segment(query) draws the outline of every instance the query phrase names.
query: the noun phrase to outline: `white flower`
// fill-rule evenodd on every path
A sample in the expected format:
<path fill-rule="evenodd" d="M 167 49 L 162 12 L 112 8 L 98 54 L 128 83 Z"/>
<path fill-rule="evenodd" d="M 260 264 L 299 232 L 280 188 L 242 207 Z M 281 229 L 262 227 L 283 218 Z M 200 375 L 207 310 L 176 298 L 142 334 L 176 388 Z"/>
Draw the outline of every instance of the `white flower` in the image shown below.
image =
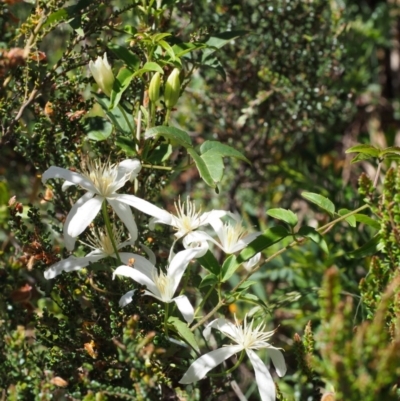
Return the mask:
<path fill-rule="evenodd" d="M 155 217 L 150 220 L 149 226 L 153 231 L 155 223 L 163 223 L 171 226 L 176 230 L 175 237 L 178 239 L 184 236 L 202 226 L 211 223 L 212 220 L 224 216 L 227 212 L 220 210 L 215 210 L 201 214 L 201 210 L 197 211 L 196 210 L 195 202 L 191 202 L 189 197 L 187 197 L 186 202 L 181 202 L 179 198 L 178 204 L 175 202 L 176 215 L 170 214 L 161 218 Z"/>
<path fill-rule="evenodd" d="M 82 233 L 93 220 L 101 209 L 103 201 L 107 200 L 118 216 L 124 223 L 128 229 L 132 240 L 136 240 L 137 236 L 137 227 L 131 211 L 127 205 L 132 206 L 145 213 L 162 218 L 170 214 L 162 210 L 150 203 L 133 195 L 123 194 L 118 194 L 116 191 L 122 187 L 129 180 L 133 180 L 137 175 L 141 168 L 140 161 L 133 159 L 127 159 L 118 164 L 95 162 L 88 162 L 87 166 L 81 174 L 55 166 L 51 167 L 45 171 L 42 177 L 42 182 L 45 183 L 48 179 L 57 178 L 65 179 L 66 181 L 63 186 L 63 190 L 72 185 L 77 185 L 88 191 L 75 204 L 70 211 L 64 224 L 64 235 L 65 245 L 68 250 L 73 250 L 76 237 Z"/>
<path fill-rule="evenodd" d="M 212 226 L 218 237 L 219 241 L 217 241 L 207 233 L 202 231 L 198 231 L 190 234 L 184 239 L 184 245 L 187 246 L 192 242 L 207 241 L 211 241 L 224 251 L 227 254 L 232 254 L 240 251 L 261 234 L 261 232 L 256 232 L 248 234 L 246 229 L 244 228 L 240 219 L 232 213 L 228 212 L 226 214 L 230 216 L 233 222 L 229 221 L 225 223 L 217 216 L 213 216 L 209 220 L 209 224 Z"/>
<path fill-rule="evenodd" d="M 91 264 L 107 257 L 111 257 L 116 258 L 110 237 L 104 230 L 100 229 L 96 232 L 92 229 L 92 236 L 89 237 L 90 244 L 86 244 L 93 249 L 90 253 L 83 257 L 79 257 L 71 256 L 56 263 L 47 269 L 44 273 L 44 277 L 47 279 L 51 279 L 62 273 L 63 271 L 68 272 L 79 270 Z M 119 252 L 120 259 L 125 263 L 129 263 L 130 261 L 134 261 L 135 266 L 140 266 L 145 269 L 152 265 L 149 261 L 142 256 L 134 253 L 123 252 Z M 114 225 L 113 230 L 113 237 L 118 250 L 126 246 L 134 244 L 134 240 L 130 239 L 120 243 L 121 230 L 117 230 Z M 150 258 L 154 260 L 155 256 L 147 247 L 143 247 L 143 248 Z"/>
<path fill-rule="evenodd" d="M 249 272 L 260 262 L 261 258 L 261 254 L 260 252 L 258 253 L 247 261 L 243 263 L 243 267 Z"/>
<path fill-rule="evenodd" d="M 108 62 L 106 53 L 105 52 L 103 58 L 99 57 L 97 59 L 95 62 L 91 61 L 89 63 L 89 68 L 96 82 L 101 90 L 108 96 L 110 97 L 114 81 L 114 76 L 111 67 Z"/>
<path fill-rule="evenodd" d="M 268 343 L 275 331 L 264 332 L 265 325 L 261 324 L 253 329 L 254 321 L 248 324 L 246 318 L 243 325 L 239 324 L 235 317 L 235 325 L 224 319 L 216 319 L 207 326 L 203 333 L 205 337 L 209 336 L 212 327 L 219 330 L 233 341 L 236 345 L 228 345 L 203 355 L 194 362 L 189 368 L 180 381 L 181 384 L 189 384 L 195 382 L 204 378 L 209 371 L 233 355 L 238 353 L 244 350 L 248 356 L 253 366 L 255 373 L 255 377 L 262 401 L 275 401 L 276 398 L 274 382 L 266 366 L 253 350 L 265 348 L 275 367 L 277 373 L 281 378 L 286 372 L 286 365 L 281 351 Z"/>
<path fill-rule="evenodd" d="M 175 302 L 178 308 L 187 322 L 192 323 L 194 316 L 194 310 L 188 299 L 185 295 L 174 297 L 175 293 L 183 275 L 190 261 L 194 258 L 199 257 L 204 255 L 206 248 L 192 248 L 177 253 L 172 259 L 165 273 L 157 270 L 153 265 L 145 268 L 139 265 L 132 267 L 123 265 L 118 267 L 113 274 L 113 278 L 117 275 L 122 275 L 131 278 L 140 284 L 146 286 L 147 290 L 144 291 L 144 295 L 149 295 L 163 302 L 168 303 Z M 124 306 L 132 301 L 133 290 L 122 296 L 120 300 L 120 306 Z"/>

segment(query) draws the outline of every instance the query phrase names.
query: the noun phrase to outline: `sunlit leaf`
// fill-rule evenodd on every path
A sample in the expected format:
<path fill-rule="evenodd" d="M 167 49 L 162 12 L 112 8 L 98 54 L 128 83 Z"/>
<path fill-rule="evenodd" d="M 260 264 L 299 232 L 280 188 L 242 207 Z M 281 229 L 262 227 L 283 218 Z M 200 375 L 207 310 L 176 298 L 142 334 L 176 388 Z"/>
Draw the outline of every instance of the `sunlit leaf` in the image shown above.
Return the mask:
<path fill-rule="evenodd" d="M 332 216 L 335 212 L 335 206 L 332 201 L 331 201 L 327 198 L 319 194 L 308 192 L 302 192 L 302 196 L 309 201 L 315 204 L 321 208 L 326 211 Z"/>

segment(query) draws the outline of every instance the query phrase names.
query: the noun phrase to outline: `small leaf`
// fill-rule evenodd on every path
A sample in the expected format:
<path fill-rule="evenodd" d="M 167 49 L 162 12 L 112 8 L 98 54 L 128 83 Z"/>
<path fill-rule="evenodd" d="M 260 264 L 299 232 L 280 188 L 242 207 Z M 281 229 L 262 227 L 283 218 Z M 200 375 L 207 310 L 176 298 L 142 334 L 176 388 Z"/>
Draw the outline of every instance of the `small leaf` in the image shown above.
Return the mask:
<path fill-rule="evenodd" d="M 291 226 L 294 227 L 298 222 L 297 216 L 292 211 L 280 208 L 273 208 L 275 209 L 270 209 L 265 213 L 270 216 L 279 220 L 281 220 L 285 222 Z"/>
<path fill-rule="evenodd" d="M 320 246 L 320 247 L 325 253 L 329 254 L 329 251 L 328 246 L 325 240 L 322 235 L 317 232 L 315 228 L 308 226 L 304 226 L 299 229 L 299 230 L 297 234 L 299 235 L 310 239 L 315 243 Z"/>
<path fill-rule="evenodd" d="M 240 253 L 237 258 L 238 263 L 242 263 L 248 260 L 263 250 L 266 249 L 289 235 L 289 233 L 285 227 L 281 226 L 277 226 L 269 229 L 259 236 L 254 240 L 244 249 Z"/>
<path fill-rule="evenodd" d="M 162 143 L 153 150 L 150 155 L 145 160 L 151 164 L 155 164 L 154 165 L 162 163 L 168 159 L 172 153 L 172 147 L 170 144 L 166 143 Z"/>
<path fill-rule="evenodd" d="M 367 256 L 369 256 L 377 253 L 380 240 L 381 236 L 379 234 L 377 235 L 376 235 L 370 240 L 359 248 L 347 254 L 350 258 L 357 259 L 361 259 Z"/>
<path fill-rule="evenodd" d="M 361 161 L 368 160 L 373 158 L 374 157 L 367 154 L 360 153 L 351 160 L 351 164 L 353 164 Z"/>
<path fill-rule="evenodd" d="M 335 205 L 327 198 L 321 195 L 315 193 L 307 192 L 302 192 L 302 196 L 309 201 L 315 204 L 321 208 L 326 211 L 332 216 L 335 212 Z"/>
<path fill-rule="evenodd" d="M 208 286 L 212 286 L 218 283 L 219 281 L 218 277 L 214 274 L 210 273 L 203 278 L 199 286 L 199 288 L 202 288 Z"/>
<path fill-rule="evenodd" d="M 355 214 L 354 216 L 357 222 L 359 222 L 365 224 L 378 230 L 380 229 L 380 223 L 372 218 L 366 215 L 362 214 Z"/>
<path fill-rule="evenodd" d="M 150 71 L 158 72 L 161 74 L 163 74 L 163 70 L 157 63 L 153 62 L 146 62 L 144 66 L 135 73 L 135 77 L 136 75 L 140 75 L 146 72 L 152 72 Z"/>
<path fill-rule="evenodd" d="M 270 309 L 267 304 L 255 295 L 246 293 L 244 294 L 240 294 L 240 297 L 239 295 L 238 300 L 240 300 L 250 304 L 257 305 L 263 309 L 268 313 L 270 313 Z"/>
<path fill-rule="evenodd" d="M 356 227 L 356 219 L 353 214 L 345 219 L 348 224 L 352 227 Z M 339 215 L 342 216 L 343 216 L 351 212 L 350 210 L 346 209 L 340 209 L 338 212 Z"/>
<path fill-rule="evenodd" d="M 113 127 L 111 123 L 105 119 L 101 117 L 97 116 L 98 117 L 87 117 L 85 120 L 84 130 L 87 134 L 87 138 L 96 141 L 103 141 L 107 139 L 111 134 L 113 130 Z"/>
<path fill-rule="evenodd" d="M 172 48 L 166 41 L 162 40 L 160 40 L 159 42 L 158 40 L 158 44 L 167 52 L 170 57 L 172 61 L 175 61 L 175 54 Z"/>
<path fill-rule="evenodd" d="M 213 188 L 217 187 L 211 176 L 206 164 L 202 158 L 197 154 L 193 148 L 187 148 L 188 153 L 190 154 L 194 161 L 201 177 L 207 185 L 208 185 Z"/>
<path fill-rule="evenodd" d="M 222 266 L 221 273 L 221 281 L 224 282 L 228 280 L 234 273 L 241 264 L 242 263 L 238 263 L 238 262 L 235 255 L 230 255 L 224 262 Z"/>
<path fill-rule="evenodd" d="M 221 143 L 217 141 L 213 141 L 207 140 L 201 145 L 200 149 L 200 153 L 203 154 L 212 151 L 219 155 L 223 157 L 232 157 L 246 162 L 250 164 L 250 162 L 242 153 L 231 147 L 227 145 Z"/>
<path fill-rule="evenodd" d="M 210 272 L 216 274 L 214 275 L 219 275 L 220 271 L 221 271 L 221 267 L 214 255 L 210 250 L 208 250 L 205 255 L 201 257 L 196 259 L 200 264 L 201 266 Z"/>
<path fill-rule="evenodd" d="M 111 102 L 110 107 L 109 105 L 110 110 L 114 109 L 119 103 L 121 98 L 124 91 L 129 87 L 130 83 L 134 77 L 135 72 L 123 66 L 120 70 L 114 82 L 113 87 L 110 98 Z"/>
<path fill-rule="evenodd" d="M 228 31 L 216 34 L 212 36 L 206 41 L 207 49 L 203 52 L 202 61 L 203 62 L 213 53 L 218 49 L 222 47 L 231 41 L 241 36 L 244 36 L 248 31 L 239 30 L 237 31 Z"/>
<path fill-rule="evenodd" d="M 171 315 L 168 319 L 168 324 L 172 326 L 181 338 L 195 350 L 195 351 L 200 352 L 199 348 L 194 335 L 189 328 L 188 325 L 177 318 L 172 316 Z"/>
<path fill-rule="evenodd" d="M 345 153 L 359 153 L 374 157 L 378 157 L 380 152 L 380 150 L 373 146 L 368 144 L 360 144 L 352 147 L 346 150 Z"/>
<path fill-rule="evenodd" d="M 125 47 L 117 45 L 118 44 L 109 43 L 107 47 L 121 60 L 129 67 L 129 69 L 134 71 L 139 69 L 140 64 L 140 60 L 138 56 Z"/>
<path fill-rule="evenodd" d="M 206 152 L 200 156 L 203 160 L 211 176 L 213 181 L 216 183 L 220 182 L 222 178 L 224 169 L 224 166 L 222 158 L 219 154 L 216 154 L 212 151 L 208 151 L 210 152 Z"/>
<path fill-rule="evenodd" d="M 186 148 L 192 148 L 192 142 L 190 136 L 184 131 L 174 127 L 162 126 L 158 126 L 148 129 L 145 133 L 145 138 L 147 139 L 151 137 L 155 137 L 161 135 L 170 140 Z"/>
<path fill-rule="evenodd" d="M 241 292 L 247 289 L 251 286 L 258 283 L 257 281 L 251 281 L 249 280 L 244 282 L 237 288 L 237 292 Z"/>
<path fill-rule="evenodd" d="M 126 155 L 127 156 L 137 156 L 137 153 L 135 149 L 135 143 L 132 139 L 131 137 L 121 136 L 121 135 L 117 137 L 115 145 L 120 148 Z"/>

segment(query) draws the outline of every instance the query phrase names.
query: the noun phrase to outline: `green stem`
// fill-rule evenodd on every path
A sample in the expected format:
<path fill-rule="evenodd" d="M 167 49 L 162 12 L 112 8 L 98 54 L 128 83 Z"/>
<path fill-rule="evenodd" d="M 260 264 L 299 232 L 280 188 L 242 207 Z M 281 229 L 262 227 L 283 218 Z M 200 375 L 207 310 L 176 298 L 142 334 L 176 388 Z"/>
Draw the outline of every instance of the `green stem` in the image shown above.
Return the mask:
<path fill-rule="evenodd" d="M 124 118 L 133 136 L 134 141 L 136 145 L 137 147 L 138 145 L 138 143 L 136 138 L 134 129 L 130 122 L 126 113 L 123 107 L 119 104 L 118 103 L 118 107 L 123 115 Z"/>
<path fill-rule="evenodd" d="M 160 166 L 148 164 L 142 164 L 142 167 L 146 168 L 155 169 L 171 171 L 172 169 L 172 167 L 164 166 Z"/>
<path fill-rule="evenodd" d="M 309 238 L 302 238 L 292 242 L 269 257 L 262 262 L 260 261 L 259 265 L 246 274 L 239 282 L 230 292 L 233 293 L 246 281 L 265 264 L 269 262 L 289 249 L 297 245 L 300 245 Z M 363 205 L 357 209 L 346 214 L 323 226 L 316 230 L 319 233 L 324 234 L 331 229 L 334 225 L 359 212 L 368 208 L 369 208 L 369 205 Z M 216 313 L 225 303 L 227 299 L 220 299 L 216 306 L 206 315 L 202 318 L 194 325 L 190 329 L 192 332 L 200 326 Z"/>
<path fill-rule="evenodd" d="M 107 205 L 105 201 L 103 201 L 102 206 L 102 212 L 106 227 L 107 231 L 113 247 L 117 260 L 121 266 L 123 264 L 120 258 L 118 251 L 113 234 L 113 232 L 109 218 L 107 211 Z"/>
<path fill-rule="evenodd" d="M 164 122 L 164 125 L 167 126 L 169 125 L 169 121 L 170 117 L 171 109 L 168 108 L 166 114 Z"/>
<path fill-rule="evenodd" d="M 211 294 L 214 289 L 214 288 L 212 285 L 209 290 L 203 298 L 201 302 L 196 309 L 194 315 L 196 318 L 197 313 L 202 309 L 205 304 L 205 303 Z"/>
<path fill-rule="evenodd" d="M 169 307 L 169 303 L 165 303 L 165 310 L 164 321 L 164 325 L 165 335 L 168 336 L 168 323 Z"/>
<path fill-rule="evenodd" d="M 215 373 L 217 374 L 208 373 L 207 375 L 211 377 L 224 377 L 236 370 L 242 362 L 244 358 L 245 354 L 245 350 L 242 350 L 242 351 L 239 358 L 235 364 L 234 366 L 222 373 Z"/>

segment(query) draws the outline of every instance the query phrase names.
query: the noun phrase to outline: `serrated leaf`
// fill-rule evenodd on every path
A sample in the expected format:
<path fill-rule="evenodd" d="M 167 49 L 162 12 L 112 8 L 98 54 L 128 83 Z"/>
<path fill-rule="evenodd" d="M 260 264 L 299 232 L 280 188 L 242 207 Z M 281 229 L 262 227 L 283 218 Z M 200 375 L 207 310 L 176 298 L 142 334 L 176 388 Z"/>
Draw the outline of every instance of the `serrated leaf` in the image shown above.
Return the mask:
<path fill-rule="evenodd" d="M 173 327 L 173 328 L 181 338 L 195 350 L 200 353 L 199 347 L 198 346 L 194 335 L 189 328 L 186 323 L 183 322 L 177 318 L 172 316 L 171 315 L 168 319 L 168 324 Z"/>
<path fill-rule="evenodd" d="M 367 144 L 360 144 L 352 147 L 346 150 L 345 153 L 359 153 L 367 155 L 374 157 L 378 157 L 380 152 L 381 151 L 377 148 L 371 145 Z"/>
<path fill-rule="evenodd" d="M 331 201 L 327 198 L 319 194 L 308 192 L 302 192 L 301 196 L 320 207 L 321 208 L 326 211 L 327 211 L 332 217 L 335 212 L 335 206 L 332 201 Z"/>
<path fill-rule="evenodd" d="M 269 229 L 259 236 L 254 240 L 245 248 L 241 251 L 237 258 L 238 263 L 242 263 L 245 262 L 263 250 L 266 249 L 286 237 L 290 234 L 284 226 L 277 226 Z"/>
<path fill-rule="evenodd" d="M 218 283 L 219 281 L 218 277 L 215 274 L 211 273 L 210 273 L 203 278 L 199 286 L 199 288 L 202 288 L 208 286 L 212 286 Z"/>
<path fill-rule="evenodd" d="M 222 157 L 232 157 L 246 162 L 250 164 L 250 162 L 242 153 L 231 147 L 227 145 L 221 143 L 217 141 L 213 141 L 207 140 L 200 147 L 200 153 L 203 154 L 212 151 L 218 154 Z"/>
<path fill-rule="evenodd" d="M 325 253 L 329 254 L 329 249 L 327 244 L 325 240 L 322 235 L 317 232 L 315 228 L 307 226 L 302 226 L 299 230 L 297 234 L 299 235 L 310 239 L 315 243 L 320 246 L 320 247 Z"/>
<path fill-rule="evenodd" d="M 221 268 L 221 267 L 219 263 L 212 252 L 208 250 L 205 255 L 201 257 L 196 259 L 200 264 L 201 266 L 210 272 L 216 274 L 214 275 L 219 275 Z"/>
<path fill-rule="evenodd" d="M 192 142 L 190 136 L 184 131 L 174 127 L 162 126 L 156 126 L 158 127 L 153 127 L 149 129 L 145 132 L 145 137 L 146 139 L 157 136 L 161 135 L 173 142 L 174 142 L 186 148 L 192 148 Z"/>
<path fill-rule="evenodd" d="M 220 182 L 222 178 L 224 170 L 224 166 L 222 158 L 219 154 L 215 154 L 212 150 L 208 152 L 206 152 L 200 156 L 203 160 L 211 176 L 213 181 L 216 183 Z"/>
<path fill-rule="evenodd" d="M 221 269 L 221 281 L 224 282 L 228 280 L 234 273 L 241 264 L 242 263 L 238 263 L 238 262 L 235 255 L 230 255 L 224 262 Z"/>
<path fill-rule="evenodd" d="M 294 227 L 298 223 L 298 219 L 295 213 L 294 213 L 290 210 L 288 210 L 280 208 L 272 208 L 274 209 L 270 209 L 265 213 L 268 215 L 272 217 L 285 222 L 291 226 Z"/>
<path fill-rule="evenodd" d="M 370 240 L 359 248 L 347 254 L 350 258 L 356 259 L 360 259 L 377 253 L 378 251 L 378 247 L 380 240 L 381 236 L 379 234 L 375 236 Z"/>
<path fill-rule="evenodd" d="M 129 68 L 129 69 L 133 71 L 138 70 L 138 69 L 140 65 L 140 60 L 138 56 L 125 47 L 117 45 L 118 44 L 109 43 L 107 47 L 121 60 L 125 62 L 125 63 Z"/>
<path fill-rule="evenodd" d="M 356 220 L 354 216 L 355 215 L 352 215 L 348 217 L 344 220 L 352 227 L 356 227 Z M 346 209 L 340 209 L 338 212 L 339 215 L 342 216 L 343 216 L 351 212 L 350 210 Z"/>
<path fill-rule="evenodd" d="M 107 120 L 101 117 L 97 116 L 98 117 L 87 117 L 85 120 L 84 131 L 86 132 L 87 138 L 96 141 L 103 141 L 107 139 L 111 134 L 113 130 L 113 125 Z"/>
<path fill-rule="evenodd" d="M 357 222 L 359 222 L 365 224 L 378 230 L 380 229 L 380 223 L 372 218 L 366 215 L 362 214 L 355 214 L 354 216 Z"/>
<path fill-rule="evenodd" d="M 193 148 L 187 148 L 187 150 L 190 155 L 193 159 L 195 163 L 201 177 L 207 185 L 208 185 L 213 188 L 217 187 L 215 182 L 214 182 L 212 177 L 208 169 L 206 164 L 203 159 L 199 156 Z"/>

